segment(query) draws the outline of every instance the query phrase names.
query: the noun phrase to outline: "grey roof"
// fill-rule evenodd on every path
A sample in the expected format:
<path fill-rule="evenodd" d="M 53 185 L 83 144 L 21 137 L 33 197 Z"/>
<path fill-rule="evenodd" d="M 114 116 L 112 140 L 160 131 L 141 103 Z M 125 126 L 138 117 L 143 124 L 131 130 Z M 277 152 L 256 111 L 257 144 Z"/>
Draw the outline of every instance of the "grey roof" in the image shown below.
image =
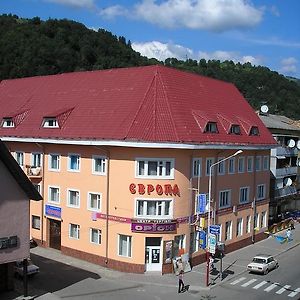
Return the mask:
<path fill-rule="evenodd" d="M 25 193 L 28 197 L 29 199 L 34 200 L 40 200 L 44 199 L 42 197 L 33 185 L 32 183 L 20 167 L 7 148 L 4 143 L 0 140 L 0 159 L 14 178 L 21 188 Z"/>
<path fill-rule="evenodd" d="M 300 127 L 296 126 L 297 122 L 287 117 L 279 115 L 265 114 L 259 114 L 259 116 L 260 118 L 267 128 L 272 129 L 279 129 L 286 130 L 299 131 L 300 133 Z"/>

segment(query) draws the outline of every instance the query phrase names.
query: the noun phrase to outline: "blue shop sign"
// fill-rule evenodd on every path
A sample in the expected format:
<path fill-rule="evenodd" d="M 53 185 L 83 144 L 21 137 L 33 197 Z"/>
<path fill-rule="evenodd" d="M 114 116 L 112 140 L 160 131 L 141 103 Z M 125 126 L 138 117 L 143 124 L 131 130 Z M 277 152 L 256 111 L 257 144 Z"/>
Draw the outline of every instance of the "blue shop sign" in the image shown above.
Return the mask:
<path fill-rule="evenodd" d="M 49 205 L 45 205 L 45 213 L 48 217 L 49 216 L 57 218 L 61 218 L 61 208 L 56 206 Z"/>
<path fill-rule="evenodd" d="M 203 214 L 204 212 L 205 214 L 206 206 L 206 194 L 198 194 L 197 197 L 197 213 Z"/>
<path fill-rule="evenodd" d="M 206 232 L 204 231 L 199 231 L 199 243 L 201 248 L 204 249 L 206 248 Z"/>
<path fill-rule="evenodd" d="M 216 234 L 214 235 L 220 234 L 220 225 L 210 225 L 209 229 L 209 233 L 212 234 Z"/>

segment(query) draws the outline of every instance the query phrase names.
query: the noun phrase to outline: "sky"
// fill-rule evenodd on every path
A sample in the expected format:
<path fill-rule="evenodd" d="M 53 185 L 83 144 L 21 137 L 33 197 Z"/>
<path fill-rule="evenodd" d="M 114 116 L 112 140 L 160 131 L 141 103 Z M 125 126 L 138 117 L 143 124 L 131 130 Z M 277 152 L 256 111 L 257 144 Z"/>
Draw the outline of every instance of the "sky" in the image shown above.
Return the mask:
<path fill-rule="evenodd" d="M 182 60 L 193 59 L 198 61 L 202 58 L 206 59 L 229 60 L 242 63 L 249 62 L 253 65 L 261 65 L 285 75 L 300 78 L 300 0 L 169 0 L 0 0 L 0 14 L 15 14 L 23 18 L 39 17 L 43 20 L 54 19 L 68 19 L 82 23 L 87 27 L 94 30 L 102 28 L 117 36 L 122 36 L 131 41 L 133 49 L 150 58 L 154 57 L 162 61 L 169 57 L 175 57 Z"/>

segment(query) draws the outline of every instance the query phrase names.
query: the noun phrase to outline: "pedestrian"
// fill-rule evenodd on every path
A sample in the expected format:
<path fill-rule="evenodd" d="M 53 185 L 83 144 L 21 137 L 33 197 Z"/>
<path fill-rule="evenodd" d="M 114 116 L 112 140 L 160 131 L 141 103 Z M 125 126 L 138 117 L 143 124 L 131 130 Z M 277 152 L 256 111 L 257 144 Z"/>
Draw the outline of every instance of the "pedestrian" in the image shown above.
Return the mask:
<path fill-rule="evenodd" d="M 286 232 L 286 237 L 287 235 L 288 242 L 292 240 L 291 235 L 291 231 L 289 227 Z"/>
<path fill-rule="evenodd" d="M 184 282 L 183 279 L 184 272 L 182 269 L 179 273 L 178 278 L 179 280 L 178 293 L 184 292 L 185 288 Z"/>

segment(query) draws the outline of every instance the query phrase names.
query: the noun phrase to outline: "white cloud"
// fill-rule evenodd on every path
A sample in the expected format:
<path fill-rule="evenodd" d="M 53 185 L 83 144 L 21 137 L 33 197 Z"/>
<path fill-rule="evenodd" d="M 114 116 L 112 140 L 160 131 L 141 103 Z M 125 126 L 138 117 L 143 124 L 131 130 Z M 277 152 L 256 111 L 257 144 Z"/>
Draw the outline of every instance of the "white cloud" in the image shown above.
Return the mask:
<path fill-rule="evenodd" d="M 234 29 L 253 27 L 261 22 L 263 14 L 263 8 L 256 8 L 248 0 L 164 0 L 160 1 L 156 0 L 142 0 L 130 10 L 120 6 L 112 6 L 102 10 L 99 14 L 106 17 L 111 17 L 123 15 L 129 17 L 143 20 L 161 27 L 170 28 L 179 28 L 200 29 L 218 32 Z"/>
<path fill-rule="evenodd" d="M 262 62 L 261 58 L 248 55 L 249 56 L 241 56 L 238 52 L 230 51 L 222 51 L 206 52 L 200 51 L 196 52 L 189 48 L 178 45 L 171 43 L 163 43 L 156 41 L 141 43 L 132 43 L 132 48 L 136 51 L 149 58 L 155 58 L 161 61 L 163 61 L 168 58 L 176 58 L 180 60 L 193 59 L 198 61 L 203 58 L 207 60 L 211 60 L 213 59 L 223 61 L 227 60 L 231 60 L 237 63 L 237 62 L 244 63 L 249 62 L 253 65 L 258 65 Z"/>
<path fill-rule="evenodd" d="M 51 2 L 68 6 L 79 8 L 86 8 L 90 9 L 96 7 L 94 0 L 45 0 L 43 1 L 50 2 Z"/>
<path fill-rule="evenodd" d="M 297 65 L 298 61 L 294 57 L 290 57 L 288 58 L 282 59 L 280 63 L 281 65 L 280 71 L 283 73 L 288 74 L 295 74 L 297 71 Z"/>

